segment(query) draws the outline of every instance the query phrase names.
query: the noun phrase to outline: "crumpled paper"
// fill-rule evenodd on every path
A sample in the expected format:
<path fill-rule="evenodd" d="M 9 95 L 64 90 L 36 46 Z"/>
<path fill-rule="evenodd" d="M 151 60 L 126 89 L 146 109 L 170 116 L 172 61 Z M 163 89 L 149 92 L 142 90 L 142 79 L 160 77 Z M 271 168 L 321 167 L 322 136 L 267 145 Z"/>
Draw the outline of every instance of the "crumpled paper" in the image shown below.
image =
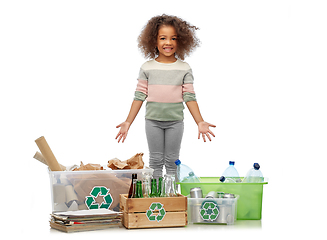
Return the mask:
<path fill-rule="evenodd" d="M 73 169 L 73 171 L 78 171 L 93 170 L 103 170 L 103 167 L 99 164 L 91 164 L 91 163 L 84 165 L 82 161 L 81 162 L 80 167 Z"/>
<path fill-rule="evenodd" d="M 116 158 L 109 160 L 107 166 L 113 170 L 126 169 L 143 169 L 144 165 L 143 158 L 143 153 L 138 153 L 129 159 L 125 161 L 122 161 Z"/>

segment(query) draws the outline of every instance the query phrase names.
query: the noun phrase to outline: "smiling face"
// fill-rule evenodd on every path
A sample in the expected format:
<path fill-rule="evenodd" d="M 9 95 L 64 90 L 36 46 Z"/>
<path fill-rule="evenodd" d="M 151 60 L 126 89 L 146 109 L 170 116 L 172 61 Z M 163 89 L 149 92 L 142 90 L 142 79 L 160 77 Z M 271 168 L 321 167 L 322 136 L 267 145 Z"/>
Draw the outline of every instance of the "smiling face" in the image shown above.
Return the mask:
<path fill-rule="evenodd" d="M 159 52 L 159 56 L 156 59 L 157 61 L 167 63 L 175 62 L 176 60 L 175 53 L 177 50 L 177 34 L 175 28 L 172 26 L 168 26 L 165 25 L 161 26 L 158 32 L 157 41 L 157 47 Z"/>

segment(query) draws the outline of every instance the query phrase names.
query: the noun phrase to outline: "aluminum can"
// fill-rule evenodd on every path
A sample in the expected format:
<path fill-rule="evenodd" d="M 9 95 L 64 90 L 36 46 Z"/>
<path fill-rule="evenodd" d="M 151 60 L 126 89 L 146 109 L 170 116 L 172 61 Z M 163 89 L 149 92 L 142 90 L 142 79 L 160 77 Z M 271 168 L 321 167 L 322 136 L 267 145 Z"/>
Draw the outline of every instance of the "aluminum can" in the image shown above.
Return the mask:
<path fill-rule="evenodd" d="M 223 198 L 225 193 L 223 192 L 217 192 L 217 197 L 219 198 Z"/>
<path fill-rule="evenodd" d="M 203 222 L 203 221 L 200 214 L 200 210 L 203 198 L 192 199 L 192 203 L 189 207 L 188 205 L 188 214 L 190 214 L 190 216 L 191 222 L 195 223 L 199 223 Z"/>
<path fill-rule="evenodd" d="M 235 198 L 235 195 L 230 193 L 225 193 L 223 198 Z"/>
<path fill-rule="evenodd" d="M 231 200 L 226 200 L 229 199 L 235 198 L 235 195 L 230 193 L 225 193 L 223 196 L 224 200 L 225 199 L 220 207 L 220 214 L 218 220 L 219 223 L 229 224 L 234 222 L 233 207 L 231 203 Z"/>
<path fill-rule="evenodd" d="M 218 198 L 218 196 L 217 192 L 213 191 L 210 191 L 206 196 L 205 198 Z"/>
<path fill-rule="evenodd" d="M 234 222 L 234 218 L 232 210 L 232 206 L 227 204 L 223 204 L 219 206 L 219 217 L 218 215 L 217 221 L 218 223 L 229 224 Z"/>
<path fill-rule="evenodd" d="M 190 191 L 190 198 L 203 198 L 203 196 L 202 189 L 199 187 L 195 187 L 197 188 L 192 188 Z"/>

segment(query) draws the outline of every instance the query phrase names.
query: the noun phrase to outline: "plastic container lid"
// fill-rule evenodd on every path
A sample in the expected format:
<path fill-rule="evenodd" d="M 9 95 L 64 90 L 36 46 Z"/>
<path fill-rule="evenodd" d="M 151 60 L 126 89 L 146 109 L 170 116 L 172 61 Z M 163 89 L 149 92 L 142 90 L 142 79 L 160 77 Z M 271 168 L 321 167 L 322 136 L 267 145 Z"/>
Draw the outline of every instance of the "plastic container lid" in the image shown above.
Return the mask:
<path fill-rule="evenodd" d="M 259 170 L 260 166 L 258 163 L 254 163 L 253 167 L 254 167 L 255 170 Z"/>
<path fill-rule="evenodd" d="M 178 158 L 175 162 L 175 163 L 177 166 L 181 164 L 181 162 Z"/>
<path fill-rule="evenodd" d="M 221 176 L 219 180 L 222 182 L 224 182 L 226 178 L 223 176 Z"/>
<path fill-rule="evenodd" d="M 195 176 L 194 172 L 190 172 L 189 175 L 190 177 L 194 177 Z"/>
<path fill-rule="evenodd" d="M 229 161 L 229 165 L 234 165 L 235 163 L 235 161 Z"/>

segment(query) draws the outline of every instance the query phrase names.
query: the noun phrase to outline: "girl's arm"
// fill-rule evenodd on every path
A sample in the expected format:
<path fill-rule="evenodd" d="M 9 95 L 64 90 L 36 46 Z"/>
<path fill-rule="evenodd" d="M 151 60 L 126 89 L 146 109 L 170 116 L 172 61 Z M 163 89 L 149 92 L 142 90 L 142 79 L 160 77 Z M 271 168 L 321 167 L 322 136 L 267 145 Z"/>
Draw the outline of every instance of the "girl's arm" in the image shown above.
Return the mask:
<path fill-rule="evenodd" d="M 118 139 L 118 144 L 122 138 L 122 143 L 123 143 L 127 136 L 127 134 L 131 124 L 132 124 L 140 109 L 143 103 L 143 101 L 134 100 L 131 106 L 131 108 L 127 118 L 124 122 L 116 126 L 116 128 L 120 128 L 120 130 L 115 139 L 119 138 Z"/>
<path fill-rule="evenodd" d="M 205 122 L 202 117 L 200 111 L 199 107 L 196 101 L 187 101 L 186 104 L 189 110 L 195 121 L 198 126 L 199 133 L 198 134 L 198 139 L 200 139 L 201 133 L 204 141 L 205 143 L 206 141 L 205 137 L 206 135 L 211 142 L 211 139 L 209 133 L 214 137 L 215 137 L 214 133 L 208 128 L 211 127 L 216 127 L 215 125 Z"/>

